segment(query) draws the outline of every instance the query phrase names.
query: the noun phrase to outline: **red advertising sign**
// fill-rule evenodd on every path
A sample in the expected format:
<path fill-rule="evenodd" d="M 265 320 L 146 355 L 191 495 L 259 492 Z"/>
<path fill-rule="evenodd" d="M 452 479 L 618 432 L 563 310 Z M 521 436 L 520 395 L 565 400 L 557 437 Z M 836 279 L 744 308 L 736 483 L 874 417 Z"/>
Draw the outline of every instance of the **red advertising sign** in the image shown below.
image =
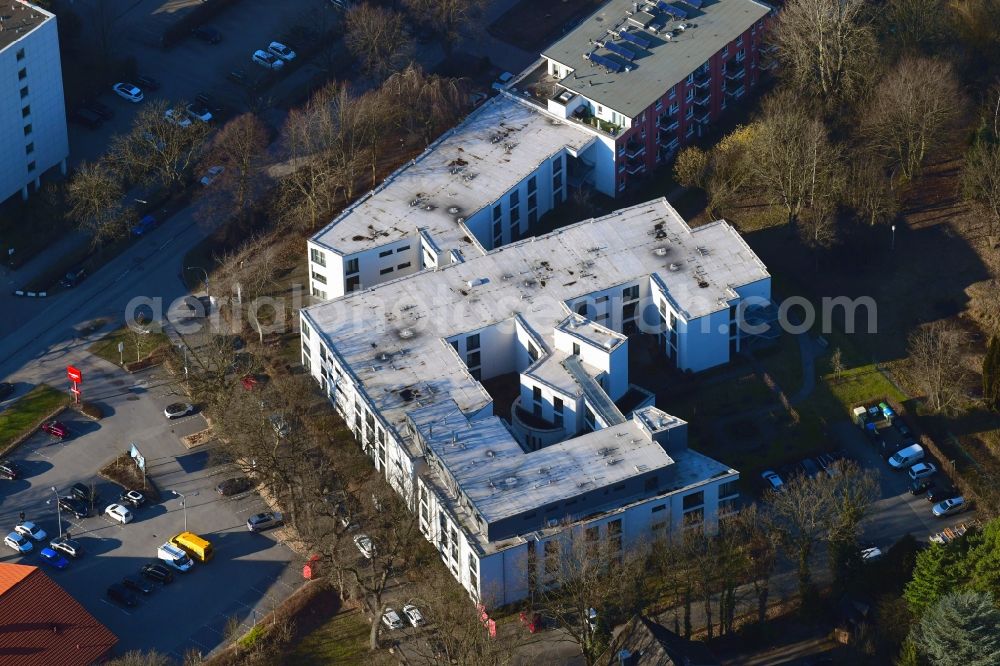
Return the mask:
<path fill-rule="evenodd" d="M 69 380 L 75 383 L 82 383 L 82 375 L 81 371 L 73 366 L 67 366 L 67 376 Z"/>

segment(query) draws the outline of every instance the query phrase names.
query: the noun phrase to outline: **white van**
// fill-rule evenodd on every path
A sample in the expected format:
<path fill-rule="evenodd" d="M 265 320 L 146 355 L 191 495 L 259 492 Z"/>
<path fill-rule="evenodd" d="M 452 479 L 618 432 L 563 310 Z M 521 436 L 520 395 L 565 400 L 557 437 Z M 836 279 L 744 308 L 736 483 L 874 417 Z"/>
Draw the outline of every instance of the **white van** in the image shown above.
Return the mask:
<path fill-rule="evenodd" d="M 899 451 L 889 458 L 888 462 L 891 467 L 898 470 L 903 470 L 920 461 L 924 458 L 925 453 L 923 448 L 918 444 L 914 444 Z"/>
<path fill-rule="evenodd" d="M 190 570 L 193 566 L 193 562 L 188 554 L 183 550 L 168 542 L 160 546 L 157 553 L 159 559 L 179 571 L 186 572 Z"/>

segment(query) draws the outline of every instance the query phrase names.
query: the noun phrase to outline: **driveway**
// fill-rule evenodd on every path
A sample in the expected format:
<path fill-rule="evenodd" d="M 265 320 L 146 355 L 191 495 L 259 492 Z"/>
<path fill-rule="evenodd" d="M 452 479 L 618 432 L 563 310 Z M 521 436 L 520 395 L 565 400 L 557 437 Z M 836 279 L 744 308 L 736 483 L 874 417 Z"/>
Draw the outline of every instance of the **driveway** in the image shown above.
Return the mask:
<path fill-rule="evenodd" d="M 205 428 L 204 419 L 198 414 L 169 422 L 163 417 L 162 407 L 178 398 L 172 378 L 159 368 L 131 376 L 102 360 L 87 356 L 75 362 L 83 367 L 86 397 L 103 405 L 110 415 L 96 423 L 69 411 L 62 417 L 74 435 L 63 443 L 42 434 L 37 434 L 11 456 L 23 466 L 28 478 L 0 485 L 0 525 L 13 527 L 21 510 L 53 536 L 59 531 L 51 487 L 63 494 L 73 482 L 94 483 L 100 496 L 95 515 L 81 520 L 63 513 L 63 527 L 83 544 L 85 555 L 63 571 L 47 570 L 51 576 L 120 638 L 118 650 L 156 649 L 180 659 L 192 648 L 206 654 L 224 641 L 224 630 L 230 617 L 241 623 L 244 631 L 283 600 L 300 582 L 293 552 L 275 540 L 280 533 L 251 534 L 244 525 L 248 516 L 266 507 L 254 492 L 223 499 L 213 489 L 218 482 L 234 474 L 230 469 L 210 465 L 208 451 L 185 449 L 179 438 Z M 197 563 L 192 573 L 176 575 L 174 583 L 156 590 L 132 610 L 117 607 L 103 597 L 107 586 L 156 558 L 156 548 L 185 527 L 185 511 L 173 490 L 187 496 L 186 522 L 189 529 L 209 539 L 215 547 L 216 557 L 207 564 Z M 147 473 L 161 491 L 161 501 L 134 510 L 135 519 L 124 527 L 101 515 L 106 505 L 117 500 L 121 488 L 96 476 L 96 469 L 125 449 L 134 441 L 146 459 Z M 2 561 L 41 565 L 36 553 L 21 557 L 7 549 Z"/>

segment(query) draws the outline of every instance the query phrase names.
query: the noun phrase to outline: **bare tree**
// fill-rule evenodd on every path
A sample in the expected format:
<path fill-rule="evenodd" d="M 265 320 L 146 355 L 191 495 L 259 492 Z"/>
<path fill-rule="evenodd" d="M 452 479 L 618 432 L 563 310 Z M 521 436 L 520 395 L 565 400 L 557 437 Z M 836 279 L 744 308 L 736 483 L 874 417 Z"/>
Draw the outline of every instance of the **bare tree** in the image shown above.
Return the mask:
<path fill-rule="evenodd" d="M 849 580 L 857 579 L 861 562 L 858 543 L 861 523 L 881 494 L 877 475 L 874 471 L 863 469 L 854 461 L 842 460 L 836 463 L 831 492 L 831 509 L 828 539 L 830 543 L 830 567 L 833 577 L 835 589 L 844 590 Z"/>
<path fill-rule="evenodd" d="M 240 115 L 224 125 L 215 136 L 207 156 L 201 163 L 205 168 L 220 166 L 224 169 L 213 184 L 214 191 L 223 191 L 231 200 L 230 211 L 238 215 L 245 213 L 252 202 L 254 192 L 261 184 L 265 155 L 269 140 L 267 128 L 257 116 L 249 113 Z"/>
<path fill-rule="evenodd" d="M 750 162 L 754 157 L 760 129 L 758 124 L 736 127 L 712 148 L 709 154 L 707 175 L 705 179 L 705 188 L 707 192 L 709 212 L 715 217 L 721 217 L 723 213 L 753 181 L 756 172 Z"/>
<path fill-rule="evenodd" d="M 117 172 L 130 181 L 148 184 L 158 182 L 169 190 L 179 187 L 190 169 L 196 164 L 204 147 L 209 130 L 207 123 L 187 121 L 186 125 L 167 117 L 167 112 L 171 111 L 175 118 L 183 118 L 183 102 L 171 109 L 165 100 L 148 101 L 138 114 L 129 133 L 112 139 L 108 155 L 109 162 Z"/>
<path fill-rule="evenodd" d="M 864 151 L 852 157 L 847 177 L 846 198 L 849 205 L 872 226 L 878 223 L 892 220 L 897 214 L 899 206 L 895 185 L 891 176 L 887 173 L 881 157 L 869 151 Z"/>
<path fill-rule="evenodd" d="M 70 207 L 70 214 L 76 221 L 79 228 L 90 233 L 96 246 L 127 237 L 129 233 L 129 222 L 132 216 L 132 210 L 124 204 L 125 198 L 124 189 L 120 178 L 104 162 L 90 163 L 84 162 L 79 166 L 69 182 L 67 189 Z"/>
<path fill-rule="evenodd" d="M 439 35 L 446 54 L 450 55 L 461 36 L 461 31 L 475 20 L 485 5 L 485 0 L 404 0 L 404 4 L 418 19 L 431 25 Z"/>
<path fill-rule="evenodd" d="M 957 410 L 964 401 L 968 372 L 962 361 L 967 338 L 966 332 L 947 320 L 938 320 L 922 327 L 910 335 L 908 348 L 912 379 L 926 396 L 927 406 L 935 412 L 951 412 Z"/>
<path fill-rule="evenodd" d="M 395 118 L 398 128 L 407 134 L 421 136 L 425 144 L 429 144 L 441 131 L 452 126 L 463 110 L 465 97 L 462 82 L 434 75 L 427 75 L 418 65 L 412 64 L 404 70 L 393 75 L 383 84 L 382 89 L 388 101 L 394 103 L 394 107 L 400 111 Z"/>
<path fill-rule="evenodd" d="M 840 347 L 836 347 L 833 352 L 830 359 L 830 367 L 834 374 L 836 379 L 840 380 L 846 368 L 843 359 L 842 351 Z"/>
<path fill-rule="evenodd" d="M 108 666 L 171 666 L 175 663 L 171 658 L 154 650 L 146 652 L 139 650 L 131 650 L 111 660 L 104 662 Z"/>
<path fill-rule="evenodd" d="M 987 236 L 993 236 L 1000 233 L 1000 144 L 995 141 L 978 140 L 966 154 L 962 172 L 962 196 L 975 207 L 987 224 Z"/>
<path fill-rule="evenodd" d="M 954 41 L 956 29 L 953 13 L 946 0 L 889 0 L 883 12 L 880 12 L 884 31 L 889 37 L 888 42 L 894 43 L 901 53 L 937 53 L 950 42 Z"/>
<path fill-rule="evenodd" d="M 904 57 L 882 80 L 875 93 L 871 110 L 865 117 L 864 133 L 874 147 L 884 154 L 903 180 L 911 180 L 919 170 L 926 156 L 941 144 L 952 122 L 958 115 L 963 104 L 963 98 L 958 87 L 957 78 L 951 65 L 943 61 L 924 58 Z"/>
<path fill-rule="evenodd" d="M 787 77 L 806 95 L 803 99 L 815 98 L 828 108 L 857 98 L 867 86 L 876 53 L 874 34 L 863 18 L 865 0 L 789 0 L 778 15 L 774 36 L 778 58 Z"/>
<path fill-rule="evenodd" d="M 334 207 L 340 190 L 334 166 L 325 159 L 322 143 L 318 134 L 313 131 L 311 112 L 314 103 L 313 99 L 305 108 L 291 110 L 285 123 L 284 134 L 290 153 L 286 172 L 281 176 L 279 197 L 276 206 L 276 216 L 290 224 L 310 231 L 316 229 Z"/>
<path fill-rule="evenodd" d="M 776 563 L 780 536 L 778 532 L 770 527 L 769 521 L 763 516 L 758 504 L 751 504 L 730 520 L 728 528 L 736 533 L 737 537 L 745 546 L 744 557 L 737 560 L 737 564 L 743 567 L 743 580 L 748 581 L 752 588 L 757 607 L 757 622 L 762 624 L 766 621 L 770 592 L 770 581 Z"/>
<path fill-rule="evenodd" d="M 346 14 L 345 23 L 344 40 L 348 48 L 362 63 L 365 70 L 381 80 L 404 65 L 408 60 L 412 51 L 412 42 L 407 32 L 404 16 L 395 10 L 362 2 L 349 9 Z"/>
<path fill-rule="evenodd" d="M 788 480 L 779 492 L 769 491 L 764 499 L 769 525 L 779 534 L 782 544 L 796 561 L 800 596 L 806 599 L 813 590 L 811 564 L 814 547 L 827 535 L 831 502 L 830 485 L 824 475 L 813 478 L 803 475 L 799 475 Z"/>

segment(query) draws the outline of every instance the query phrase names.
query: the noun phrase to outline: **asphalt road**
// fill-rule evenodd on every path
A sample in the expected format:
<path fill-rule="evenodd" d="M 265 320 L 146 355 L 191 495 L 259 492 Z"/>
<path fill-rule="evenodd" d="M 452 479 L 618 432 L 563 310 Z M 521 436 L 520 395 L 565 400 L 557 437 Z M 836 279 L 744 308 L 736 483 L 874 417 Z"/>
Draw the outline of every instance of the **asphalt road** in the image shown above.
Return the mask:
<path fill-rule="evenodd" d="M 179 438 L 205 428 L 205 420 L 198 414 L 167 422 L 161 410 L 179 398 L 172 378 L 158 368 L 131 376 L 100 359 L 85 356 L 79 361 L 90 398 L 103 405 L 109 416 L 96 423 L 69 411 L 61 417 L 74 435 L 62 443 L 40 432 L 10 456 L 24 468 L 27 478 L 0 484 L 0 532 L 12 529 L 22 511 L 54 537 L 59 531 L 52 487 L 64 494 L 74 482 L 95 483 L 100 497 L 95 514 L 81 520 L 62 512 L 63 527 L 82 543 L 86 554 L 63 571 L 45 570 L 120 639 L 118 651 L 153 648 L 181 659 L 188 649 L 207 653 L 224 641 L 223 633 L 229 618 L 237 618 L 245 632 L 256 618 L 261 618 L 301 582 L 292 551 L 276 541 L 282 531 L 252 534 L 244 526 L 248 516 L 266 508 L 254 492 L 224 499 L 214 491 L 215 484 L 236 474 L 230 468 L 210 465 L 208 453 L 197 448 L 188 451 Z M 157 589 L 132 610 L 118 607 L 105 598 L 106 587 L 127 574 L 136 574 L 142 564 L 156 560 L 156 548 L 185 527 L 185 509 L 173 490 L 185 495 L 187 528 L 209 539 L 216 549 L 216 558 L 186 574 L 177 573 L 173 584 Z M 95 476 L 99 467 L 129 446 L 134 441 L 147 460 L 147 473 L 161 491 L 161 501 L 133 510 L 135 520 L 122 526 L 102 515 L 105 507 L 118 499 L 121 488 Z M 44 566 L 38 557 L 36 552 L 22 557 L 5 547 L 1 560 Z"/>

